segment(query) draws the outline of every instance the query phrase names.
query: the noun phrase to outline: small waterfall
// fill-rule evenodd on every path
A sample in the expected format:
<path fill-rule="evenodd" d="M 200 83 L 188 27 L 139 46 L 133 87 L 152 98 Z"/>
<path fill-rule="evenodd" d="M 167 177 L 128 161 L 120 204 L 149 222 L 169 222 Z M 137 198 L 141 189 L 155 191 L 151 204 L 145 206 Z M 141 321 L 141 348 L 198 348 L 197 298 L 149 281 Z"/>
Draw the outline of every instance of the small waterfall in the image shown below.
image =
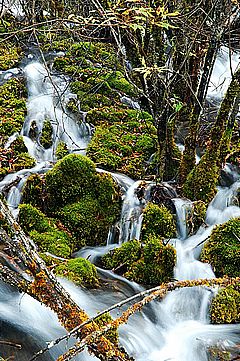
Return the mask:
<path fill-rule="evenodd" d="M 59 141 L 64 141 L 71 152 L 79 152 L 83 153 L 90 139 L 89 126 L 84 122 L 69 115 L 65 107 L 70 98 L 76 98 L 75 94 L 69 93 L 67 80 L 63 77 L 50 75 L 44 65 L 38 62 L 31 62 L 25 66 L 24 71 L 27 80 L 27 84 L 29 95 L 27 103 L 27 116 L 21 133 L 25 138 L 25 143 L 31 156 L 32 156 L 38 161 L 46 160 L 55 161 L 55 154 L 56 147 Z M 44 149 L 40 143 L 40 137 L 43 127 L 44 120 L 50 120 L 53 131 L 52 139 L 53 145 L 48 149 Z M 32 123 L 35 127 L 36 139 L 32 140 L 30 134 Z"/>
<path fill-rule="evenodd" d="M 143 215 L 142 214 L 143 210 L 150 198 L 150 191 L 153 184 L 150 182 L 136 181 L 129 187 L 127 191 L 124 199 L 122 208 L 121 217 L 119 224 L 120 233 L 119 238 L 119 244 L 126 242 L 133 239 L 140 240 L 140 235 Z"/>
<path fill-rule="evenodd" d="M 191 213 L 192 208 L 192 204 L 190 200 L 178 198 L 174 198 L 176 199 L 172 199 L 174 203 L 176 209 L 177 223 L 177 228 L 180 239 L 186 239 L 188 233 L 187 224 L 187 217 L 189 213 Z"/>

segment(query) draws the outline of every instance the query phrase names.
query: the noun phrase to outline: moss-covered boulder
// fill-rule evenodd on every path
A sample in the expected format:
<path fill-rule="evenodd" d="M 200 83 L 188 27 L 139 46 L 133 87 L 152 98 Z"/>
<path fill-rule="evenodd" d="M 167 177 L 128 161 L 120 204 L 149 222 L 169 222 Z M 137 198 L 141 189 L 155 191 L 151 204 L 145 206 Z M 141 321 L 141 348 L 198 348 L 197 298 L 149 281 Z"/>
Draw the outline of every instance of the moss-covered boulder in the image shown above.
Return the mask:
<path fill-rule="evenodd" d="M 219 324 L 234 323 L 240 322 L 240 286 L 238 287 L 229 286 L 224 289 L 221 289 L 213 299 L 211 303 L 210 312 L 210 316 L 212 324 L 213 323 Z"/>
<path fill-rule="evenodd" d="M 168 209 L 164 206 L 160 206 L 152 203 L 148 203 L 148 204 L 144 210 L 143 214 L 142 231 L 142 239 L 144 240 L 152 235 L 154 236 L 166 238 L 172 238 L 176 236 L 176 223 L 174 217 Z"/>
<path fill-rule="evenodd" d="M 56 256 L 64 258 L 68 258 L 71 256 L 73 248 L 72 240 L 70 238 L 65 232 L 53 228 L 49 231 L 45 231 L 47 232 L 40 233 L 36 231 L 31 231 L 30 234 L 31 239 L 33 240 L 38 247 L 39 251 L 44 252 L 48 252 Z"/>
<path fill-rule="evenodd" d="M 183 192 L 184 196 L 185 196 L 193 201 L 201 200 L 207 204 L 212 200 L 215 195 L 217 191 L 217 186 L 219 175 L 219 167 L 217 163 L 218 157 L 216 154 L 211 154 L 207 151 L 202 157 L 200 161 L 193 169 L 188 175 L 185 182 L 183 186 Z"/>
<path fill-rule="evenodd" d="M 141 249 L 142 247 L 140 242 L 136 240 L 131 240 L 127 242 L 122 244 L 121 247 L 115 249 L 106 254 L 102 257 L 102 262 L 107 269 L 115 269 L 121 266 L 125 268 L 126 269 L 130 268 L 133 262 L 137 261 L 141 256 Z"/>
<path fill-rule="evenodd" d="M 24 120 L 26 113 L 26 97 L 27 93 L 23 79 L 11 79 L 0 86 L 0 146 L 3 146 L 7 140 L 13 133 L 18 132 L 20 133 Z"/>
<path fill-rule="evenodd" d="M 43 126 L 42 131 L 40 137 L 40 142 L 42 146 L 46 149 L 50 148 L 52 145 L 52 141 L 53 129 L 50 120 L 46 120 L 43 122 Z"/>
<path fill-rule="evenodd" d="M 53 169 L 46 173 L 44 177 L 37 175 L 30 176 L 23 190 L 23 201 L 39 208 L 45 213 L 50 216 L 60 220 L 67 231 L 76 238 L 75 247 L 79 248 L 85 245 L 97 245 L 105 243 L 110 227 L 119 219 L 121 207 L 121 198 L 119 189 L 109 173 L 97 173 L 94 163 L 86 157 L 81 155 L 70 154 L 57 162 Z"/>
<path fill-rule="evenodd" d="M 63 209 L 57 213 L 59 217 L 63 223 L 67 228 L 73 234 L 77 240 L 77 244 L 78 248 L 87 245 L 97 245 L 104 244 L 107 238 L 110 226 L 116 221 L 116 214 L 118 214 L 118 210 L 116 205 L 109 203 L 108 206 L 101 203 L 98 199 L 94 197 L 89 195 L 82 198 L 78 202 L 66 205 Z"/>
<path fill-rule="evenodd" d="M 156 130 L 152 123 L 141 119 L 141 114 L 139 111 L 139 119 L 132 120 L 122 123 L 117 123 L 108 127 L 103 125 L 97 127 L 92 139 L 87 148 L 87 155 L 97 164 L 105 169 L 118 171 L 126 174 L 136 179 L 144 177 L 146 174 L 146 166 L 150 157 L 156 150 Z"/>
<path fill-rule="evenodd" d="M 67 147 L 66 143 L 65 143 L 62 141 L 60 141 L 57 146 L 55 154 L 58 161 L 59 160 L 63 158 L 70 153 L 69 152 L 69 151 Z"/>
<path fill-rule="evenodd" d="M 103 255 L 102 262 L 105 268 L 116 269 L 127 278 L 142 284 L 157 285 L 171 280 L 173 276 L 173 272 L 176 260 L 176 253 L 174 248 L 170 245 L 165 245 L 162 239 L 152 236 L 146 240 L 146 244 L 142 246 L 140 242 L 135 240 L 124 243 L 120 248 L 115 249 L 104 256 Z"/>
<path fill-rule="evenodd" d="M 163 240 L 156 237 L 150 236 L 143 248 L 143 257 L 139 260 L 133 263 L 129 270 L 125 274 L 126 277 L 137 282 L 152 285 L 157 285 L 169 281 L 173 278 L 175 262 L 176 262 L 176 251 L 170 244 L 164 245 Z"/>
<path fill-rule="evenodd" d="M 38 245 L 39 251 L 44 252 L 49 252 L 57 256 L 65 258 L 69 258 L 74 248 L 75 240 L 68 235 L 65 231 L 58 229 L 53 220 L 49 218 L 36 208 L 29 204 L 21 204 L 19 207 L 19 223 L 22 227 L 25 232 L 30 235 L 31 239 Z"/>
<path fill-rule="evenodd" d="M 30 204 L 21 204 L 19 207 L 19 214 L 18 219 L 21 226 L 25 232 L 29 234 L 30 232 L 34 230 L 40 233 L 50 231 L 52 230 L 53 224 L 51 220 L 39 210 Z"/>
<path fill-rule="evenodd" d="M 217 277 L 221 277 L 227 275 L 230 277 L 240 277 L 240 270 L 239 266 L 240 262 L 240 218 L 230 220 L 224 224 L 216 226 L 213 230 L 209 239 L 203 248 L 201 255 L 201 259 L 202 261 L 210 263 Z"/>
<path fill-rule="evenodd" d="M 68 204 L 75 202 L 85 196 L 94 193 L 94 185 L 96 184 L 97 176 L 94 163 L 89 159 L 87 157 L 75 154 L 70 154 L 57 162 L 55 166 L 46 174 L 45 180 L 46 190 L 48 197 L 48 207 L 50 211 L 54 211 Z"/>
<path fill-rule="evenodd" d="M 89 288 L 93 288 L 98 286 L 99 285 L 99 281 L 96 270 L 96 267 L 89 262 L 88 260 L 81 258 L 77 258 L 75 259 L 71 259 L 65 262 L 58 265 L 55 269 L 55 271 L 56 275 L 67 278 L 78 285 L 83 286 Z"/>
<path fill-rule="evenodd" d="M 46 199 L 45 192 L 45 187 L 44 182 L 45 184 L 44 177 L 41 175 L 37 174 L 33 174 L 28 177 L 28 178 L 23 188 L 22 193 L 22 203 L 29 204 L 43 211 L 44 211 L 45 205 L 45 197 Z"/>

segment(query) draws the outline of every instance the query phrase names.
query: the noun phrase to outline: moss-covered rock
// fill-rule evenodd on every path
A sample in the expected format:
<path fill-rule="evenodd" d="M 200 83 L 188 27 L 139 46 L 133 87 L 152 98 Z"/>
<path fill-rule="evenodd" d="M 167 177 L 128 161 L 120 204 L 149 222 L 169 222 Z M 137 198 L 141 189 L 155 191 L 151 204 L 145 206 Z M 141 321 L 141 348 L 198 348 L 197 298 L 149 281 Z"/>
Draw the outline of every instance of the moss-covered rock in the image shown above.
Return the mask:
<path fill-rule="evenodd" d="M 102 262 L 105 268 L 118 269 L 118 272 L 122 274 L 129 279 L 139 283 L 153 285 L 157 285 L 163 282 L 166 282 L 171 280 L 173 276 L 173 272 L 176 260 L 176 253 L 174 248 L 170 245 L 164 245 L 163 240 L 157 237 L 151 236 L 146 241 L 145 245 L 143 247 L 140 242 L 135 240 L 124 243 L 120 248 L 117 248 L 102 257 Z"/>
<path fill-rule="evenodd" d="M 40 233 L 36 231 L 31 231 L 30 234 L 31 239 L 37 244 L 40 251 L 43 252 L 48 252 L 55 255 L 56 256 L 64 258 L 69 258 L 71 255 L 73 248 L 73 246 L 70 239 L 66 234 L 65 232 L 52 228 L 49 232 Z"/>
<path fill-rule="evenodd" d="M 125 273 L 125 277 L 138 282 L 151 285 L 157 285 L 166 282 L 170 281 L 173 277 L 174 268 L 176 260 L 176 252 L 174 248 L 170 245 L 164 245 L 162 239 L 156 237 L 150 236 L 143 248 L 143 257 L 139 260 L 133 263 L 129 270 Z"/>
<path fill-rule="evenodd" d="M 45 197 L 44 177 L 41 175 L 37 174 L 33 174 L 28 177 L 28 178 L 23 188 L 22 195 L 22 203 L 30 204 L 35 207 L 36 207 L 41 210 L 44 211 L 45 206 L 45 201 L 46 195 Z"/>
<path fill-rule="evenodd" d="M 146 174 L 146 165 L 150 157 L 156 151 L 156 130 L 150 122 L 140 121 L 140 118 L 138 121 L 134 120 L 124 123 L 112 125 L 107 128 L 104 126 L 97 127 L 93 137 L 87 148 L 87 155 L 96 163 L 105 169 L 114 170 L 124 173 L 134 178 L 143 178 Z"/>
<path fill-rule="evenodd" d="M 57 162 L 53 169 L 48 172 L 47 173 L 45 178 L 46 190 L 48 197 L 48 207 L 50 211 L 55 211 L 67 204 L 75 202 L 83 197 L 83 196 L 94 193 L 94 186 L 96 183 L 97 175 L 94 163 L 86 157 L 81 155 L 70 154 Z"/>
<path fill-rule="evenodd" d="M 65 143 L 61 141 L 60 141 L 57 146 L 55 154 L 58 161 L 59 160 L 63 158 L 70 153 L 69 152 L 69 151 L 67 147 L 66 143 Z"/>
<path fill-rule="evenodd" d="M 49 252 L 57 256 L 65 258 L 69 258 L 73 250 L 75 244 L 75 240 L 68 235 L 65 231 L 59 229 L 55 224 L 54 220 L 50 219 L 39 210 L 30 204 L 21 204 L 19 207 L 19 223 L 22 227 L 25 232 L 30 235 L 31 239 L 37 244 L 40 251 L 43 252 Z"/>
<path fill-rule="evenodd" d="M 55 269 L 55 271 L 56 275 L 67 278 L 78 285 L 86 287 L 91 288 L 97 287 L 99 284 L 98 275 L 97 277 L 96 267 L 89 262 L 88 260 L 81 258 L 75 258 L 77 259 L 72 259 L 58 265 Z"/>
<path fill-rule="evenodd" d="M 161 206 L 152 203 L 148 203 L 148 204 L 144 210 L 143 214 L 142 233 L 142 239 L 144 240 L 151 235 L 166 238 L 172 238 L 176 236 L 176 223 L 173 216 L 169 210 L 165 206 Z"/>
<path fill-rule="evenodd" d="M 227 275 L 230 277 L 240 277 L 240 271 L 239 267 L 240 261 L 240 218 L 230 220 L 224 224 L 216 226 L 213 230 L 211 234 L 210 238 L 204 246 L 201 255 L 201 259 L 202 261 L 210 263 L 217 277 L 221 277 Z"/>
<path fill-rule="evenodd" d="M 19 207 L 19 215 L 18 217 L 19 223 L 23 229 L 27 234 L 34 230 L 40 233 L 51 231 L 53 227 L 53 224 L 50 219 L 39 210 L 30 204 L 21 204 Z"/>
<path fill-rule="evenodd" d="M 0 146 L 3 146 L 4 144 L 11 135 L 16 132 L 20 133 L 24 120 L 26 113 L 26 90 L 25 85 L 22 79 L 11 79 L 0 86 Z"/>
<path fill-rule="evenodd" d="M 0 50 L 0 70 L 7 70 L 16 66 L 19 62 L 23 54 L 21 49 L 8 40 L 7 43 L 1 43 Z"/>
<path fill-rule="evenodd" d="M 212 323 L 222 324 L 229 323 L 235 323 L 240 322 L 240 287 L 229 286 L 224 289 L 221 289 L 215 297 L 213 298 L 210 309 L 210 315 Z"/>
<path fill-rule="evenodd" d="M 201 200 L 207 204 L 212 200 L 215 195 L 217 191 L 216 187 L 218 182 L 219 174 L 219 167 L 217 164 L 217 160 L 218 158 L 216 154 L 211 154 L 207 151 L 202 157 L 200 161 L 193 169 L 188 175 L 185 182 L 183 186 L 183 194 L 188 198 L 194 201 Z"/>
<path fill-rule="evenodd" d="M 122 244 L 121 247 L 115 249 L 111 251 L 102 257 L 102 262 L 104 266 L 105 267 L 109 269 L 114 269 L 120 266 L 124 266 L 127 270 L 130 266 L 131 268 L 132 263 L 138 260 L 141 256 L 141 244 L 139 241 L 135 240 L 131 240 L 127 242 Z"/>
<path fill-rule="evenodd" d="M 104 244 L 107 238 L 110 226 L 117 220 L 116 213 L 118 216 L 118 212 L 114 204 L 109 203 L 108 206 L 100 203 L 98 199 L 92 196 L 86 196 L 82 198 L 78 202 L 67 205 L 57 214 L 63 223 L 76 238 L 78 247 L 81 247 L 85 245 L 97 245 Z"/>
<path fill-rule="evenodd" d="M 41 133 L 40 138 L 40 142 L 42 146 L 46 149 L 50 148 L 52 145 L 52 139 L 53 131 L 52 127 L 51 122 L 50 120 L 45 120 L 43 124 L 42 132 Z"/>

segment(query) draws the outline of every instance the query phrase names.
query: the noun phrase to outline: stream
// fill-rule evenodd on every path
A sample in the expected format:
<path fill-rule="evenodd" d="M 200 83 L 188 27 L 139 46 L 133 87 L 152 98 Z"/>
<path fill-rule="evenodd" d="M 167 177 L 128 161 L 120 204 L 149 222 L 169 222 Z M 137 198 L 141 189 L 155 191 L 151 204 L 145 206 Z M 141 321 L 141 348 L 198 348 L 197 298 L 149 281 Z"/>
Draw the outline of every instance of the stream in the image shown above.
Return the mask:
<path fill-rule="evenodd" d="M 119 328 L 120 342 L 137 361 L 209 361 L 208 346 L 215 345 L 224 348 L 232 347 L 240 341 L 240 325 L 210 325 L 208 313 L 210 301 L 216 291 L 209 288 L 199 287 L 192 289 L 182 289 L 169 293 L 162 302 L 154 301 L 140 312 L 132 316 L 127 324 Z M 50 74 L 35 55 L 30 55 L 21 69 L 27 82 L 28 91 L 27 114 L 21 133 L 30 155 L 36 159 L 36 167 L 27 169 L 6 176 L 0 183 L 0 191 L 15 180 L 16 184 L 8 191 L 7 202 L 16 217 L 21 199 L 21 191 L 25 182 L 30 174 L 47 172 L 55 162 L 55 150 L 58 142 L 62 140 L 66 143 L 71 152 L 85 154 L 85 150 L 91 136 L 91 127 L 85 121 L 85 114 L 80 120 L 66 112 L 66 104 L 69 99 L 77 97 L 68 90 L 68 79 L 63 76 Z M 0 339 L 15 342 L 24 346 L 17 353 L 16 361 L 29 360 L 34 353 L 59 336 L 65 334 L 54 313 L 27 295 L 21 294 L 7 285 L 0 283 Z M 173 199 L 175 205 L 178 231 L 178 238 L 170 240 L 177 250 L 177 262 L 174 272 L 174 278 L 178 280 L 187 280 L 215 277 L 211 266 L 198 260 L 203 243 L 209 236 L 214 226 L 235 217 L 240 217 L 240 208 L 234 204 L 234 198 L 240 186 L 238 175 L 234 174 L 235 181 L 230 187 L 220 188 L 208 208 L 205 223 L 194 236 L 189 237 L 185 219 L 192 203 L 188 200 L 177 198 Z M 135 181 L 122 174 L 112 174 L 123 190 L 123 203 L 121 217 L 117 225 L 119 232 L 119 244 L 114 244 L 114 227 L 110 231 L 104 247 L 86 247 L 75 255 L 90 259 L 94 263 L 104 253 L 130 239 L 140 239 L 142 212 L 148 201 L 153 183 L 147 182 L 143 199 L 140 201 L 136 195 L 136 190 L 141 181 Z M 99 275 L 108 282 L 108 287 L 96 290 L 84 290 L 65 280 L 60 280 L 76 302 L 91 316 L 119 301 L 141 291 L 143 287 L 109 271 L 98 268 Z M 53 146 L 47 150 L 42 147 L 38 138 L 33 141 L 30 136 L 31 123 L 35 121 L 40 136 L 44 119 L 50 119 L 53 129 Z M 52 348 L 48 353 L 37 358 L 41 361 L 55 360 L 74 340 L 70 340 Z M 3 357 L 11 357 L 12 347 L 0 345 L 0 349 Z M 96 358 L 83 351 L 75 360 L 92 360 Z M 223 57 L 218 59 L 216 65 L 221 71 L 228 60 Z M 209 91 L 209 97 L 216 97 L 216 89 L 212 87 Z M 10 146 L 14 136 L 9 139 L 6 147 Z M 217 77 L 215 68 L 212 81 Z M 118 311 L 116 309 L 111 315 L 116 316 Z"/>

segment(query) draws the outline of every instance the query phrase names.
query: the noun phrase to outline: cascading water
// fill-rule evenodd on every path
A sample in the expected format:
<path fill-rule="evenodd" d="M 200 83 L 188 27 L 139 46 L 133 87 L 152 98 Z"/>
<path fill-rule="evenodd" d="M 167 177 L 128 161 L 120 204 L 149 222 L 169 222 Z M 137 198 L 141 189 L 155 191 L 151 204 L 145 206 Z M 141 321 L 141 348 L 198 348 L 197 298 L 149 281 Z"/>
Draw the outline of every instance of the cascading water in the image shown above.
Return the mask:
<path fill-rule="evenodd" d="M 162 302 L 154 302 L 129 320 L 128 324 L 120 327 L 120 342 L 137 361 L 208 361 L 208 347 L 222 342 L 227 346 L 236 344 L 239 340 L 237 325 L 209 325 L 208 314 L 209 303 L 213 290 L 205 288 L 195 288 L 175 291 L 167 295 Z M 38 62 L 30 62 L 23 70 L 26 77 L 29 91 L 29 97 L 27 105 L 28 113 L 22 132 L 29 153 L 38 161 L 36 167 L 30 170 L 23 170 L 8 176 L 0 183 L 0 191 L 9 186 L 8 203 L 15 210 L 20 200 L 21 189 L 29 173 L 44 172 L 52 167 L 50 163 L 55 160 L 54 153 L 58 141 L 63 140 L 71 151 L 83 152 L 90 136 L 88 127 L 69 116 L 65 110 L 65 104 L 73 95 L 67 89 L 67 79 L 54 76 L 50 79 L 43 65 Z M 191 207 L 191 202 L 187 200 L 175 199 L 179 238 L 171 242 L 176 244 L 177 262 L 174 277 L 179 280 L 203 278 L 213 278 L 214 274 L 210 266 L 197 261 L 203 243 L 209 236 L 214 225 L 226 221 L 231 218 L 240 216 L 240 208 L 234 203 L 235 195 L 240 184 L 236 182 L 229 188 L 221 188 L 208 208 L 205 227 L 201 227 L 196 235 L 187 238 L 187 224 L 186 217 Z M 0 286 L 0 296 L 1 324 L 5 325 L 10 324 L 21 335 L 32 337 L 32 344 L 29 340 L 29 349 L 19 353 L 18 361 L 27 361 L 36 350 L 65 332 L 59 325 L 55 315 L 45 307 L 26 295 L 21 295 L 4 284 Z M 140 239 L 142 212 L 150 196 L 152 183 L 134 181 L 123 175 L 113 174 L 125 193 L 119 229 L 119 243 L 135 238 Z M 112 304 L 141 290 L 140 286 L 110 272 L 99 269 L 103 277 L 107 278 L 111 287 L 94 291 L 84 291 L 68 282 L 62 281 L 65 287 L 77 303 L 91 315 L 108 307 Z M 53 128 L 53 146 L 46 150 L 40 145 L 39 138 L 45 119 L 49 119 Z M 108 249 L 113 246 L 109 236 L 109 246 L 102 249 L 81 251 L 81 256 L 90 257 L 93 262 Z M 65 344 L 52 348 L 49 354 L 38 359 L 44 361 L 53 360 L 65 350 Z M 29 136 L 30 128 L 34 120 L 38 130 L 38 139 L 32 140 Z M 91 360 L 96 358 L 85 353 L 78 356 L 75 360 Z M 10 337 L 5 327 L 5 332 L 1 332 L 1 337 L 6 340 Z M 38 346 L 31 348 L 35 341 L 39 340 Z M 12 143 L 14 136 L 7 145 Z M 142 192 L 138 193 L 142 186 Z"/>

